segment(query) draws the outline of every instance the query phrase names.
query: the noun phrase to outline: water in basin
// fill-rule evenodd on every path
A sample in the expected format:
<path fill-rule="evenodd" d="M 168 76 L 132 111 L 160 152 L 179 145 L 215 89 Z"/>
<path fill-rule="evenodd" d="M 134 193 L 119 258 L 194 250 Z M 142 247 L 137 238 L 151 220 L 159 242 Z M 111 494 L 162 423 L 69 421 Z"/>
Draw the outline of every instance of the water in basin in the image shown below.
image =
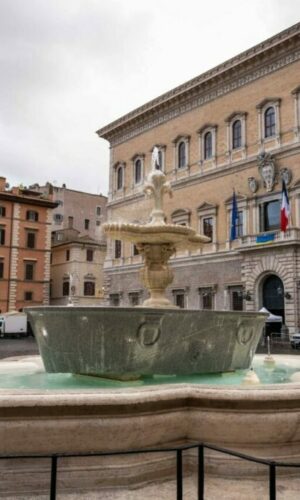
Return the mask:
<path fill-rule="evenodd" d="M 175 384 L 186 383 L 216 386 L 238 386 L 249 388 L 244 382 L 247 370 L 238 370 L 233 372 L 208 374 L 180 375 L 182 376 L 163 375 L 143 376 L 138 380 L 127 382 L 97 377 L 55 373 L 50 374 L 45 372 L 40 356 L 25 356 L 20 358 L 1 360 L 0 365 L 0 389 L 39 390 L 49 391 L 54 390 L 83 390 L 124 388 L 144 386 L 151 386 L 159 384 Z M 260 385 L 255 385 L 256 388 L 271 384 L 290 384 L 300 382 L 300 356 L 274 355 L 275 366 L 267 366 L 264 362 L 265 355 L 255 355 L 253 363 L 253 368 L 260 381 Z"/>

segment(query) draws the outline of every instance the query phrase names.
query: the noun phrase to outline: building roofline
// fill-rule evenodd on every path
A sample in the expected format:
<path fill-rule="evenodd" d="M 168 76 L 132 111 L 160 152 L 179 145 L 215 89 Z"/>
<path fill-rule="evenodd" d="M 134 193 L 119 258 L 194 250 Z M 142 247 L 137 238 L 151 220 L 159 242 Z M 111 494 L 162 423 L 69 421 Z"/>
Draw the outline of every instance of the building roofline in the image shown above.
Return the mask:
<path fill-rule="evenodd" d="M 91 193 L 84 191 L 82 191 L 65 187 L 61 186 L 52 185 L 53 189 L 53 190 L 58 189 L 67 191 L 71 191 L 76 193 L 85 194 L 85 195 L 98 197 L 107 198 L 107 196 L 101 193 L 99 194 Z M 39 188 L 45 188 L 48 186 L 46 185 L 39 185 Z"/>
<path fill-rule="evenodd" d="M 224 74 L 243 63 L 250 60 L 259 55 L 296 36 L 300 36 L 300 22 L 265 40 L 218 65 L 207 71 L 182 84 L 137 108 L 113 121 L 95 132 L 100 137 L 109 140 L 116 130 L 132 123 L 134 120 L 139 119 L 148 112 L 156 110 L 160 107 L 166 107 L 172 103 L 175 99 L 188 93 L 214 78 Z"/>
<path fill-rule="evenodd" d="M 58 203 L 49 200 L 33 197 L 35 198 L 33 198 L 26 196 L 12 194 L 8 192 L 2 191 L 4 192 L 0 192 L 0 200 L 8 201 L 31 205 L 40 206 L 51 208 L 55 209 L 58 205 Z"/>

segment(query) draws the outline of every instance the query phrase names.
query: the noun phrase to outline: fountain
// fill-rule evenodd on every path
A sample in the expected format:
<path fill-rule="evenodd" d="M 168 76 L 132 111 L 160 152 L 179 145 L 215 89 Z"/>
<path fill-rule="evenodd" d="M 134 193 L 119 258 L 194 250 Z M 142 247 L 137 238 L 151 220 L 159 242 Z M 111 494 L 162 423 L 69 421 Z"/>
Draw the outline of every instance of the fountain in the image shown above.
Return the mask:
<path fill-rule="evenodd" d="M 120 379 L 136 379 L 141 375 L 170 374 L 174 375 L 225 372 L 249 367 L 264 325 L 265 313 L 244 313 L 225 311 L 204 311 L 180 310 L 165 297 L 165 289 L 173 281 L 173 274 L 168 262 L 175 252 L 182 249 L 197 249 L 210 239 L 198 234 L 190 227 L 166 223 L 163 208 L 163 196 L 167 193 L 172 196 L 171 188 L 163 172 L 156 168 L 159 151 L 155 147 L 152 158 L 153 167 L 143 190 L 154 197 L 154 204 L 149 223 L 144 225 L 125 223 L 107 223 L 103 229 L 110 238 L 133 242 L 144 258 L 144 266 L 141 272 L 142 279 L 150 295 L 141 307 L 131 308 L 53 307 L 42 307 L 26 308 L 47 372 L 102 376 Z"/>
<path fill-rule="evenodd" d="M 195 311 L 179 310 L 169 303 L 164 293 L 173 276 L 167 261 L 176 249 L 198 247 L 206 242 L 190 228 L 166 224 L 162 206 L 162 194 L 171 192 L 162 172 L 153 170 L 146 186 L 147 193 L 154 193 L 155 203 L 149 224 L 138 226 L 131 224 L 107 224 L 106 231 L 109 236 L 134 242 L 144 256 L 144 268 L 140 274 L 151 295 L 140 308 L 48 307 L 29 308 L 28 311 L 47 373 L 43 369 L 39 356 L 0 361 L 0 454 L 83 453 L 170 446 L 175 443 L 206 442 L 260 457 L 286 461 L 300 461 L 300 363 L 297 357 L 272 356 L 275 361 L 271 369 L 261 356 L 252 360 L 266 316 L 260 313 L 239 313 L 223 311 Z M 169 477 L 173 474 L 174 458 L 163 454 L 158 457 L 132 457 L 121 463 L 117 457 L 102 460 L 80 459 L 66 463 L 61 474 L 66 487 L 79 489 L 87 480 L 90 489 L 103 485 L 119 486 Z M 255 464 L 246 461 L 241 467 L 239 460 L 211 452 L 206 454 L 206 462 L 211 473 L 258 478 L 259 470 Z M 23 469 L 18 473 L 8 460 L 2 467 L 5 483 L 0 481 L 0 494 L 15 490 L 24 480 Z M 243 383 L 251 365 L 256 375 L 255 383 Z M 190 471 L 196 470 L 195 456 L 189 455 L 184 460 Z M 48 474 L 45 478 L 46 489 L 49 481 Z"/>

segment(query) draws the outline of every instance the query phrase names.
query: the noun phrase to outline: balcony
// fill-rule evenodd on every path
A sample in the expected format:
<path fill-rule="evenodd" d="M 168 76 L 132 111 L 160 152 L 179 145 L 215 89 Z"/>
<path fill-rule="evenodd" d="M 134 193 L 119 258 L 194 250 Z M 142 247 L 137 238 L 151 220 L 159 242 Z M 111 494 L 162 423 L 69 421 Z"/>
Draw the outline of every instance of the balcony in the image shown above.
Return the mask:
<path fill-rule="evenodd" d="M 245 235 L 240 238 L 240 245 L 236 248 L 240 251 L 253 250 L 258 249 L 264 247 L 273 247 L 284 246 L 293 244 L 300 245 L 300 228 L 291 227 L 284 233 L 279 230 L 269 231 L 265 232 L 261 232 L 253 235 Z"/>

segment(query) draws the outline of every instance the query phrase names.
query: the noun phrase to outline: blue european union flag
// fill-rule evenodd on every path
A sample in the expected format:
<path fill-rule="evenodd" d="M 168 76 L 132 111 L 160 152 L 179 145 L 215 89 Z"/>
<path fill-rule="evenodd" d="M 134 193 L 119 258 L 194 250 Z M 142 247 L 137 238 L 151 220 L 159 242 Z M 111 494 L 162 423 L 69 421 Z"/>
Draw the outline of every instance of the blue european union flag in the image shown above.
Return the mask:
<path fill-rule="evenodd" d="M 235 191 L 233 191 L 232 203 L 231 222 L 230 240 L 234 240 L 237 239 L 237 232 L 238 216 L 238 212 L 236 196 Z"/>

